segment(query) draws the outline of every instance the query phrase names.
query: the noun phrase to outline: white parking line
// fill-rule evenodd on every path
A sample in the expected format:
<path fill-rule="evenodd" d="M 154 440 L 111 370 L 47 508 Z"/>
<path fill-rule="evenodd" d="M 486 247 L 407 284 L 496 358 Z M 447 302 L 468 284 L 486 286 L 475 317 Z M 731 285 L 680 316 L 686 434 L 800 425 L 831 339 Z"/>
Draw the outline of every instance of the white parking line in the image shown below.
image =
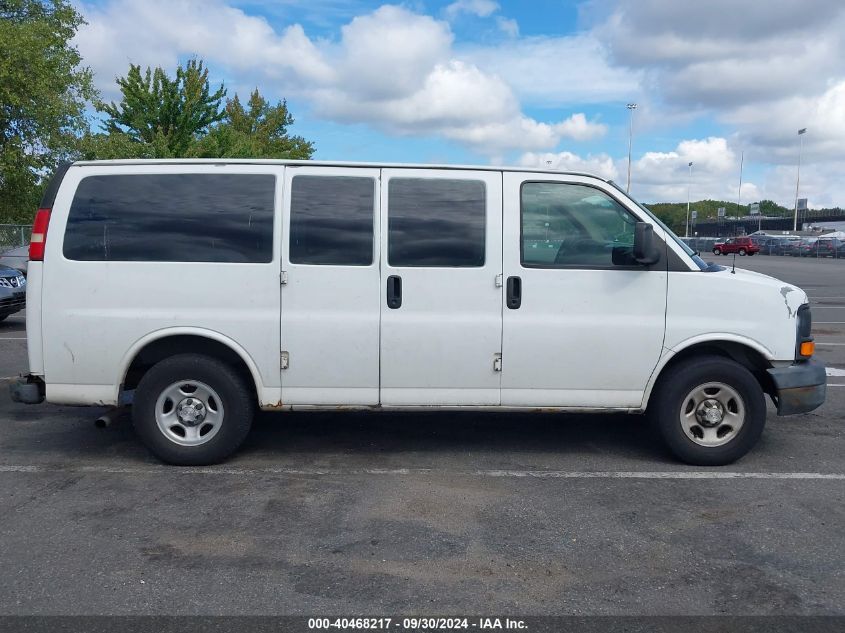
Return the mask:
<path fill-rule="evenodd" d="M 841 369 L 833 367 L 826 367 L 826 376 L 845 376 L 845 369 Z"/>
<path fill-rule="evenodd" d="M 819 346 L 845 346 L 845 343 L 840 343 L 826 342 L 816 341 L 816 345 Z"/>
<path fill-rule="evenodd" d="M 822 322 L 818 321 L 814 323 L 815 325 L 828 324 L 845 324 L 845 321 L 833 322 Z"/>
<path fill-rule="evenodd" d="M 166 474 L 169 478 L 193 475 L 220 475 L 243 476 L 278 475 L 305 476 L 342 476 L 361 475 L 384 476 L 440 475 L 506 478 L 571 479 L 652 479 L 662 480 L 737 479 L 793 480 L 845 480 L 845 473 L 792 472 L 683 471 L 572 471 L 550 470 L 485 470 L 445 471 L 441 469 L 417 468 L 383 469 L 366 468 L 355 469 L 279 468 L 274 467 L 260 468 L 200 467 L 195 468 L 86 466 L 65 468 L 28 465 L 0 465 L 0 473 L 34 473 L 121 474 Z"/>

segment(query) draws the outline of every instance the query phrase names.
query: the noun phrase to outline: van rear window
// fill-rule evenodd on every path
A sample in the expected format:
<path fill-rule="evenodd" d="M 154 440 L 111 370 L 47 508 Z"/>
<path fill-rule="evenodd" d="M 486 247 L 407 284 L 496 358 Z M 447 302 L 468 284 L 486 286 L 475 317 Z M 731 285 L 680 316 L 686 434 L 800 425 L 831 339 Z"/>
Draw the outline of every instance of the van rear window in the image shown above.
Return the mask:
<path fill-rule="evenodd" d="M 64 238 L 63 252 L 67 259 L 85 261 L 134 261 L 262 263 L 272 261 L 275 176 L 248 174 L 138 174 L 90 176 L 80 180 L 71 206 Z"/>
<path fill-rule="evenodd" d="M 292 179 L 290 221 L 290 262 L 297 264 L 353 266 L 370 266 L 373 260 L 374 211 L 375 205 L 375 182 L 373 178 L 357 177 L 297 175 Z"/>

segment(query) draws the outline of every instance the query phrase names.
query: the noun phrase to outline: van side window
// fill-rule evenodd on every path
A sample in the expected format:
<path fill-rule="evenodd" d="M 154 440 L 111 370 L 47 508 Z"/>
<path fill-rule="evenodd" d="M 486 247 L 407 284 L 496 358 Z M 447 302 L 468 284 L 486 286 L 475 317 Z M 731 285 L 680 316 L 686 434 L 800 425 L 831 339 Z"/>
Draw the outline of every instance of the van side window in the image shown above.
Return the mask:
<path fill-rule="evenodd" d="M 67 259 L 83 261 L 134 261 L 260 263 L 273 261 L 274 175 L 236 174 L 136 174 L 89 176 L 80 181 L 70 208 L 62 251 Z"/>
<path fill-rule="evenodd" d="M 551 268 L 613 268 L 613 251 L 632 254 L 636 218 L 609 196 L 596 188 L 575 184 L 544 182 L 527 182 L 522 185 L 521 198 L 522 246 L 521 261 L 524 267 Z"/>
<path fill-rule="evenodd" d="M 369 266 L 373 261 L 375 179 L 363 177 L 307 176 L 294 176 L 291 187 L 290 262 L 297 264 L 359 266 Z"/>
<path fill-rule="evenodd" d="M 396 267 L 481 267 L 485 264 L 486 192 L 483 181 L 444 179 L 391 178 L 388 189 L 388 263 Z"/>

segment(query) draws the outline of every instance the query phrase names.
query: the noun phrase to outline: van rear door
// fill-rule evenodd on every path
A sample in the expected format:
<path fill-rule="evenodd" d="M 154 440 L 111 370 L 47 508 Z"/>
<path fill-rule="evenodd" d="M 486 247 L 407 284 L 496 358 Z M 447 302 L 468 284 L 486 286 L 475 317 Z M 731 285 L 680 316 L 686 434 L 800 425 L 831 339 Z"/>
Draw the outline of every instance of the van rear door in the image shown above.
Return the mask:
<path fill-rule="evenodd" d="M 379 396 L 379 265 L 376 239 L 379 170 L 338 167 L 289 167 L 286 171 L 282 252 L 282 311 L 281 326 L 282 402 L 286 405 L 377 405 Z"/>

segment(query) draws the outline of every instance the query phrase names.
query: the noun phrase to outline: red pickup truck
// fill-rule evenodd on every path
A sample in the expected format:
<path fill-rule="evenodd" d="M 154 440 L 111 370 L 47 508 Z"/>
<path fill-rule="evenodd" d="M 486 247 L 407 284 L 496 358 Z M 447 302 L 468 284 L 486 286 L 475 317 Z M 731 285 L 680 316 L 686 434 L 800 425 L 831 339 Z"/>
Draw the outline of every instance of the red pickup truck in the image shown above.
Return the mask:
<path fill-rule="evenodd" d="M 760 247 L 752 241 L 750 237 L 739 237 L 735 238 L 731 238 L 722 243 L 714 243 L 713 250 L 714 255 L 726 255 L 732 253 L 737 253 L 741 256 L 752 256 L 760 251 Z"/>

